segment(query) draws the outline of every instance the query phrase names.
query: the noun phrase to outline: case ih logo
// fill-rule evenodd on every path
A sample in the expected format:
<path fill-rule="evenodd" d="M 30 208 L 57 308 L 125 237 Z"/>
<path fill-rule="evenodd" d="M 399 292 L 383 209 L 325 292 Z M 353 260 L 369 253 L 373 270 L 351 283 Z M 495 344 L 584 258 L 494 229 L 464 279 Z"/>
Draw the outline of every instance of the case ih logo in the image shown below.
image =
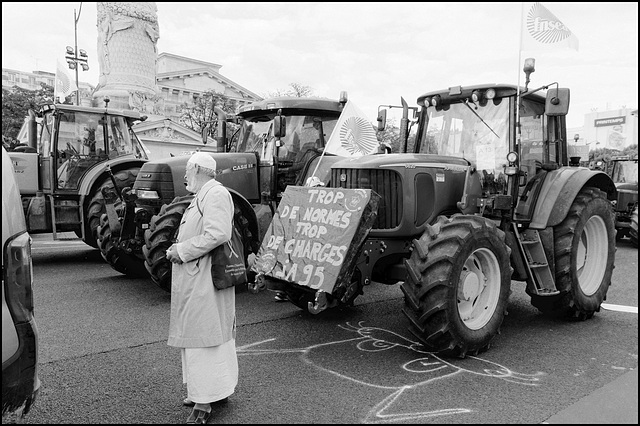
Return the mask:
<path fill-rule="evenodd" d="M 536 40 L 541 43 L 548 44 L 553 44 L 566 39 L 572 35 L 571 31 L 547 9 L 539 3 L 535 3 L 529 10 L 526 21 L 527 32 Z"/>

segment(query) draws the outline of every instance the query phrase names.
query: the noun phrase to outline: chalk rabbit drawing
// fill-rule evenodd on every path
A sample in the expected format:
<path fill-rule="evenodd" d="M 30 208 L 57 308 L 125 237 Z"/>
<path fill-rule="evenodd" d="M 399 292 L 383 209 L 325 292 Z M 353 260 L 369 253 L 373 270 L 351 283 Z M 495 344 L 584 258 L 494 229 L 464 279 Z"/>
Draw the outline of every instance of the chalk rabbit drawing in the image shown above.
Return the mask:
<path fill-rule="evenodd" d="M 348 323 L 338 326 L 347 331 L 356 333 L 358 337 L 313 345 L 305 348 L 283 349 L 255 349 L 256 346 L 276 340 L 270 339 L 239 347 L 237 351 L 239 355 L 249 355 L 295 353 L 300 353 L 304 362 L 338 377 L 368 386 L 389 390 L 393 392 L 377 404 L 370 410 L 363 421 L 365 423 L 384 423 L 398 421 L 409 421 L 444 415 L 467 413 L 472 411 L 465 408 L 451 408 L 408 413 L 394 413 L 394 407 L 401 399 L 403 393 L 434 381 L 464 373 L 499 379 L 529 386 L 538 386 L 540 378 L 546 373 L 524 374 L 513 371 L 499 364 L 469 355 L 464 361 L 460 360 L 445 361 L 434 354 L 424 350 L 421 344 L 410 340 L 394 332 L 380 328 L 363 326 L 361 321 L 355 326 Z M 411 360 L 401 365 L 399 372 L 396 367 L 391 374 L 380 374 L 394 357 L 384 353 L 389 350 L 402 351 L 411 351 Z M 364 351 L 369 358 L 360 364 L 357 372 L 349 371 L 344 361 L 345 357 L 352 355 L 361 358 Z M 330 356 L 336 349 L 336 345 L 340 345 L 340 357 Z M 454 363 L 464 363 L 467 368 L 472 364 L 473 369 L 459 367 Z"/>

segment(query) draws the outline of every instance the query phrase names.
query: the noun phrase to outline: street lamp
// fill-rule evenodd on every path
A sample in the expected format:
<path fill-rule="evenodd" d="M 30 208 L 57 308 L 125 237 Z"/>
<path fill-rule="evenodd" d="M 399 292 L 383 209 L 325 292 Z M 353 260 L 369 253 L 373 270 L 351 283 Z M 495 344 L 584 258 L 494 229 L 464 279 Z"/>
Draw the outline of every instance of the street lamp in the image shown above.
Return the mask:
<path fill-rule="evenodd" d="M 89 71 L 88 56 L 85 50 L 82 49 L 78 50 L 77 41 L 77 24 L 80 17 L 82 3 L 81 1 L 79 11 L 76 18 L 76 11 L 74 8 L 74 25 L 75 45 L 75 49 L 70 46 L 66 46 L 66 53 L 65 57 L 70 69 L 75 70 L 76 84 L 77 89 L 76 94 L 77 105 L 80 105 L 80 92 L 78 74 L 78 65 L 81 66 L 83 71 Z"/>

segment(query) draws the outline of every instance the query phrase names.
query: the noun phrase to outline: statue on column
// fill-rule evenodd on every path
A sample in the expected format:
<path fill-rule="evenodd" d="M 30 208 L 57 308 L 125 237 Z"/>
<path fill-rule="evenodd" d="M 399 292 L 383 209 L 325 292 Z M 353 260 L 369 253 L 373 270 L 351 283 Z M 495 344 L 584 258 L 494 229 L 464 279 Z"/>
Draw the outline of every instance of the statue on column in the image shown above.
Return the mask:
<path fill-rule="evenodd" d="M 103 98 L 107 95 L 110 99 L 110 107 L 136 110 L 146 114 L 163 115 L 163 102 L 156 84 L 157 42 L 159 38 L 159 29 L 156 2 L 97 2 L 98 58 L 100 72 L 99 83 L 93 95 L 93 105 L 103 106 Z"/>

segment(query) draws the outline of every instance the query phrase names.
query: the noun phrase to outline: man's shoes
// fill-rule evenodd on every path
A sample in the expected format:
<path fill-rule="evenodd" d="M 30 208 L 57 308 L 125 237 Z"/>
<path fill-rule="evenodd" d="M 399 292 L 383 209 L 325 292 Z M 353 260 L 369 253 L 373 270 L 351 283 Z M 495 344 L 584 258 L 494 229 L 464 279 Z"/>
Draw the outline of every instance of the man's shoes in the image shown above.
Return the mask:
<path fill-rule="evenodd" d="M 208 412 L 194 408 L 191 413 L 186 422 L 188 424 L 206 424 L 211 416 L 212 412 Z"/>
<path fill-rule="evenodd" d="M 187 397 L 183 399 L 183 405 L 189 407 L 194 407 L 195 405 L 196 404 Z M 210 403 L 213 404 L 222 404 L 228 402 L 228 397 L 221 400 Z"/>
<path fill-rule="evenodd" d="M 274 298 L 276 302 L 283 302 L 288 301 L 288 298 L 286 294 L 282 292 L 277 292 Z"/>

